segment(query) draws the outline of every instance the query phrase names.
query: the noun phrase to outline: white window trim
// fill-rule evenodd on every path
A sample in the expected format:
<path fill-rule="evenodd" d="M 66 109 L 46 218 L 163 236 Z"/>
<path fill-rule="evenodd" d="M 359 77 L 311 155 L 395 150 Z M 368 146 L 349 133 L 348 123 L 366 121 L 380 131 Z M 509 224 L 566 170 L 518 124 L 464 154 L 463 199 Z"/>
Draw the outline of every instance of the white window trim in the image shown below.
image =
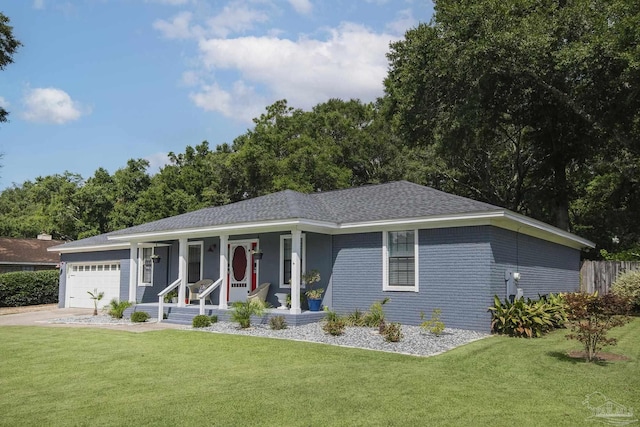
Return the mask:
<path fill-rule="evenodd" d="M 289 234 L 287 235 L 280 235 L 280 246 L 279 269 L 279 287 L 283 289 L 290 289 L 291 285 L 288 283 L 284 283 L 284 240 L 287 239 L 291 240 L 293 235 Z M 301 265 L 301 275 L 304 275 L 306 271 L 306 234 L 302 232 L 301 237 L 301 246 L 302 250 Z M 305 285 L 303 281 L 301 281 L 301 288 L 305 288 Z"/>
<path fill-rule="evenodd" d="M 383 291 L 404 292 L 419 292 L 419 240 L 418 242 L 419 234 L 418 229 L 414 229 L 414 269 L 415 267 L 414 276 L 414 287 L 404 286 L 393 286 L 389 285 L 389 266 L 388 239 L 388 233 L 391 231 L 406 231 L 404 230 L 386 230 L 382 232 L 382 249 L 383 271 Z"/>
<path fill-rule="evenodd" d="M 151 260 L 152 267 L 151 270 L 151 282 L 143 282 L 144 259 L 143 258 L 144 248 L 150 248 L 152 249 L 151 253 L 152 257 L 155 254 L 154 245 L 139 245 L 138 250 L 138 286 L 143 287 L 153 287 L 154 272 L 155 268 L 153 266 L 153 260 Z"/>
<path fill-rule="evenodd" d="M 200 246 L 200 272 L 199 276 L 201 281 L 205 277 L 203 276 L 204 258 L 204 242 L 202 241 L 189 241 L 187 244 L 187 280 L 188 278 L 188 268 L 189 261 L 188 257 L 189 253 L 189 250 L 188 250 L 190 246 Z M 188 284 L 192 284 L 196 282 L 193 282 L 193 283 L 189 282 Z"/>

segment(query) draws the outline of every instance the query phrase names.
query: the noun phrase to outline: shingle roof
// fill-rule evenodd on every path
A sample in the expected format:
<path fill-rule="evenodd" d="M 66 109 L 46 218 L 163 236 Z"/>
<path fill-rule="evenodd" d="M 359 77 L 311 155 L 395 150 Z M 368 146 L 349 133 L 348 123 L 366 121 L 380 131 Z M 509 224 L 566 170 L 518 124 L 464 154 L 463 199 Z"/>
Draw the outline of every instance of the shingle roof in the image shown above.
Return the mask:
<path fill-rule="evenodd" d="M 106 244 L 113 242 L 108 240 L 108 236 L 120 236 L 133 234 L 188 229 L 196 229 L 201 227 L 293 219 L 302 219 L 329 222 L 337 224 L 424 217 L 440 215 L 449 215 L 500 210 L 499 207 L 443 192 L 427 187 L 405 181 L 400 181 L 383 184 L 366 186 L 342 190 L 308 194 L 287 190 L 226 205 L 207 208 L 116 231 L 103 235 L 64 244 L 65 248 Z"/>
<path fill-rule="evenodd" d="M 36 265 L 43 264 L 54 264 L 59 262 L 59 254 L 48 252 L 47 248 L 60 245 L 65 242 L 54 240 L 24 239 L 8 238 L 0 238 L 0 263 L 8 264 L 15 263 L 27 263 Z"/>

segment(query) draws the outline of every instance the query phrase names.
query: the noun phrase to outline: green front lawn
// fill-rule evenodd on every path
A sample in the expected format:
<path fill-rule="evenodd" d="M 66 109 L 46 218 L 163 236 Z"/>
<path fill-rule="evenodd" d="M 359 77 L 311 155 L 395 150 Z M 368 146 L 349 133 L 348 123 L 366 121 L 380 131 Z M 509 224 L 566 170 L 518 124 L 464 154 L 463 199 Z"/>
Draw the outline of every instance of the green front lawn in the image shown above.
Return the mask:
<path fill-rule="evenodd" d="M 564 339 L 565 330 L 534 340 L 493 337 L 470 344 L 436 357 L 422 358 L 316 344 L 176 330 L 140 333 L 84 328 L 0 327 L 0 425 L 123 425 L 276 425 L 280 426 L 341 425 L 472 425 L 511 426 L 515 425 L 566 426 L 584 425 L 591 412 L 581 404 L 586 395 L 596 391 L 640 413 L 640 318 L 615 332 L 621 343 L 608 351 L 629 356 L 632 360 L 599 365 L 572 360 L 563 355 L 569 349 L 579 349 L 578 343 Z"/>

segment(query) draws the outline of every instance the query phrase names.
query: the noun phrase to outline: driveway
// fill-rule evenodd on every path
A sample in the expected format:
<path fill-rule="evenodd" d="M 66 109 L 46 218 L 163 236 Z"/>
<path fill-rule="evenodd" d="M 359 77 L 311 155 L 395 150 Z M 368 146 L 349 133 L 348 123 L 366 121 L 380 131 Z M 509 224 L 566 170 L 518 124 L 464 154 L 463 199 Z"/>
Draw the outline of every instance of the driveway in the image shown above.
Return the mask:
<path fill-rule="evenodd" d="M 67 318 L 75 316 L 85 316 L 93 314 L 93 309 L 69 308 L 58 308 L 54 305 L 12 308 L 5 307 L 0 309 L 0 327 L 5 326 L 36 326 L 59 327 L 94 328 L 121 330 L 136 332 L 142 332 L 165 329 L 180 329 L 184 326 L 166 323 L 147 322 L 132 324 L 93 324 L 71 323 L 60 324 L 56 323 L 50 323 L 52 320 L 60 318 Z"/>

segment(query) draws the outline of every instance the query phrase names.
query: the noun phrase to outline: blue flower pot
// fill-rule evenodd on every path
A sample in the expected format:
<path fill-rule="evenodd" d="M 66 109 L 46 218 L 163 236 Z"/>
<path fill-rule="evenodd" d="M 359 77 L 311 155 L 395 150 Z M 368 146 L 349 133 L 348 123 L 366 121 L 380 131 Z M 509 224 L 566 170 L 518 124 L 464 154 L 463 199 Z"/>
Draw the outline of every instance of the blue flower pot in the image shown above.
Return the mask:
<path fill-rule="evenodd" d="M 320 299 L 308 299 L 309 310 L 312 311 L 320 311 L 321 307 L 322 300 Z"/>

